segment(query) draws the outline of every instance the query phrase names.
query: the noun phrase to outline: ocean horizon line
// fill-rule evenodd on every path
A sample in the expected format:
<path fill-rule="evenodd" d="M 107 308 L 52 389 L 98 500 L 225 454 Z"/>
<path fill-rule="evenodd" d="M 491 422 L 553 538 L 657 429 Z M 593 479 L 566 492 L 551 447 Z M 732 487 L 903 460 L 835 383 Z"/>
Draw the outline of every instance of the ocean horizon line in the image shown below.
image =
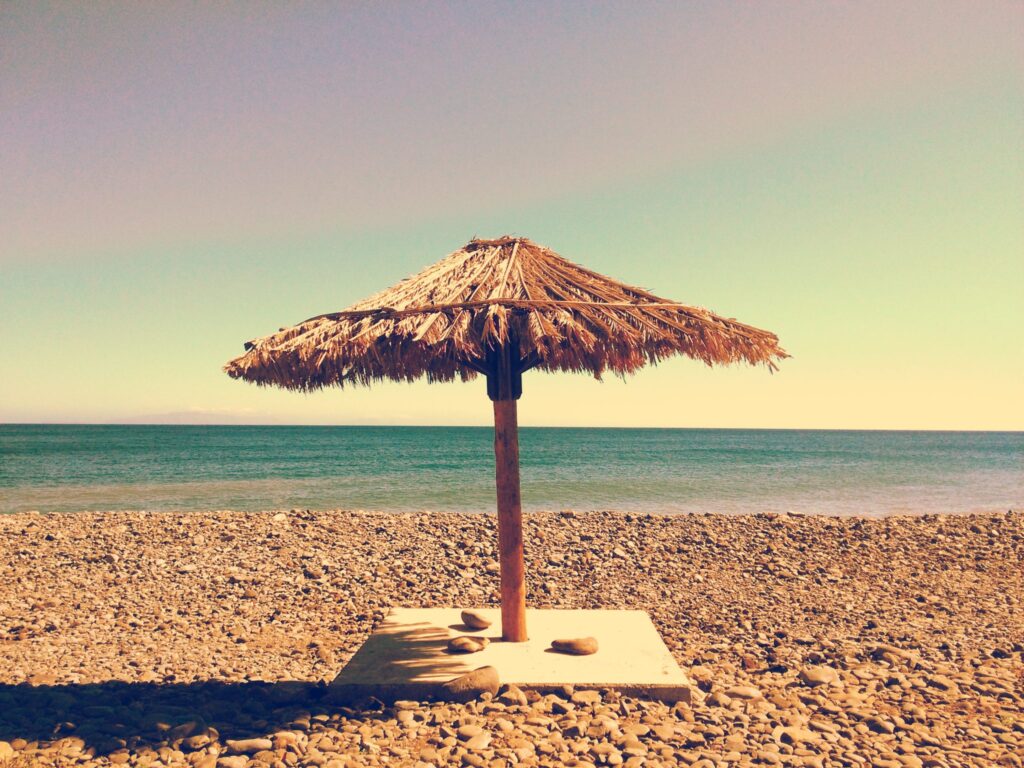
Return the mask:
<path fill-rule="evenodd" d="M 413 429 L 480 429 L 493 430 L 493 425 L 488 423 L 472 424 L 439 423 L 435 424 L 367 423 L 240 422 L 109 421 L 0 421 L 0 427 L 16 426 L 20 427 L 45 426 L 66 427 L 120 427 L 241 428 L 336 428 L 357 429 L 392 428 Z M 820 432 L 880 433 L 983 434 L 1024 434 L 1024 429 L 997 429 L 977 428 L 969 429 L 947 428 L 855 427 L 778 427 L 611 425 L 590 424 L 586 425 L 554 424 L 527 425 L 519 424 L 519 430 L 547 429 L 598 430 L 698 431 Z"/>

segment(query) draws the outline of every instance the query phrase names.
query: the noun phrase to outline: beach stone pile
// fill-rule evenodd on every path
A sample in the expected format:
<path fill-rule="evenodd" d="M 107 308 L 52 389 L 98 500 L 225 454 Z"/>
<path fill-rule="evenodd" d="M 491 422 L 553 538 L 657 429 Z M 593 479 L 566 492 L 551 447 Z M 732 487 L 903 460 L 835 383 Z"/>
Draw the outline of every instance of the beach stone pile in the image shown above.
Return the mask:
<path fill-rule="evenodd" d="M 751 516 L 692 515 L 668 517 L 601 512 L 538 513 L 525 515 L 530 606 L 648 610 L 669 648 L 704 696 L 691 704 L 671 704 L 569 688 L 544 695 L 499 684 L 465 702 L 333 703 L 328 685 L 391 605 L 479 607 L 497 605 L 496 530 L 490 514 L 275 511 L 271 512 L 15 514 L 0 517 L 0 766 L 194 766 L 200 768 L 264 768 L 268 766 L 694 766 L 698 768 L 773 766 L 912 768 L 1024 766 L 1024 515 L 1017 513 L 868 519 L 766 514 Z"/>

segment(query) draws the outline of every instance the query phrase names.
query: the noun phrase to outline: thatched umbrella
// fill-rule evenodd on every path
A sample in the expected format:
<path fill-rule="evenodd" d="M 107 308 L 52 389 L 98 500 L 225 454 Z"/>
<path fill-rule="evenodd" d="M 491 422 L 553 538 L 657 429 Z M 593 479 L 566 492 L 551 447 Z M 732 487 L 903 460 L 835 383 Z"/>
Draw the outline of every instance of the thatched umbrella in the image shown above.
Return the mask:
<path fill-rule="evenodd" d="M 503 639 L 526 641 L 525 600 L 516 402 L 522 390 L 522 373 L 530 369 L 624 375 L 678 353 L 712 364 L 744 362 L 775 368 L 775 361 L 787 357 L 773 334 L 700 309 L 672 302 L 590 271 L 525 238 L 507 236 L 492 240 L 476 239 L 431 267 L 345 310 L 319 316 L 245 344 L 246 353 L 225 366 L 228 375 L 252 382 L 304 391 L 384 380 L 411 381 L 425 376 L 429 381 L 471 380 L 478 374 L 486 375 L 488 396 L 493 400 Z"/>

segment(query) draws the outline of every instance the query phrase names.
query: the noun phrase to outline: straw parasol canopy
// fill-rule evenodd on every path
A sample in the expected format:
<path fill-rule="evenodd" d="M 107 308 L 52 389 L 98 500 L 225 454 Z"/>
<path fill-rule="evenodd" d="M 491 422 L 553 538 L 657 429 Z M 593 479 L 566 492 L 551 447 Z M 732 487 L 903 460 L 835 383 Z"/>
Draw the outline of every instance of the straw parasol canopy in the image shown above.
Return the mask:
<path fill-rule="evenodd" d="M 525 238 L 504 237 L 491 240 L 475 240 L 419 273 L 344 310 L 321 315 L 245 344 L 246 354 L 229 362 L 224 370 L 232 377 L 301 391 L 386 380 L 411 381 L 425 376 L 430 381 L 467 380 L 488 372 L 487 355 L 513 341 L 525 367 L 551 371 L 627 374 L 678 353 L 712 364 L 743 362 L 776 368 L 775 361 L 787 356 L 773 334 L 699 308 L 674 302 L 586 269 Z"/>
<path fill-rule="evenodd" d="M 245 344 L 245 353 L 224 366 L 230 377 L 307 392 L 329 386 L 367 385 L 380 380 L 412 381 L 424 377 L 430 382 L 486 376 L 488 395 L 494 403 L 503 637 L 507 640 L 526 640 L 516 402 L 522 392 L 522 373 L 533 368 L 547 371 L 587 372 L 599 378 L 607 371 L 622 376 L 679 353 L 710 365 L 743 362 L 776 370 L 776 362 L 788 356 L 774 334 L 698 308 L 674 302 L 591 271 L 525 238 L 507 236 L 490 240 L 477 239 L 414 276 L 344 310 L 318 316 Z"/>

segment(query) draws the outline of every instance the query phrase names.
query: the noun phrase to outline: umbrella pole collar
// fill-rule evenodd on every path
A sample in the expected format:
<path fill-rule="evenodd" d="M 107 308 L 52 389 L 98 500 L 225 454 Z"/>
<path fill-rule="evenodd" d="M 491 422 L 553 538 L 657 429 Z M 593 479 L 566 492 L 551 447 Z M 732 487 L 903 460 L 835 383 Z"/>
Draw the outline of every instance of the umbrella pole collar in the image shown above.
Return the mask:
<path fill-rule="evenodd" d="M 488 350 L 485 358 L 487 387 L 488 396 L 492 401 L 517 400 L 522 396 L 522 361 L 519 356 L 518 343 L 514 338 L 510 338 L 507 344 L 497 348 Z"/>

